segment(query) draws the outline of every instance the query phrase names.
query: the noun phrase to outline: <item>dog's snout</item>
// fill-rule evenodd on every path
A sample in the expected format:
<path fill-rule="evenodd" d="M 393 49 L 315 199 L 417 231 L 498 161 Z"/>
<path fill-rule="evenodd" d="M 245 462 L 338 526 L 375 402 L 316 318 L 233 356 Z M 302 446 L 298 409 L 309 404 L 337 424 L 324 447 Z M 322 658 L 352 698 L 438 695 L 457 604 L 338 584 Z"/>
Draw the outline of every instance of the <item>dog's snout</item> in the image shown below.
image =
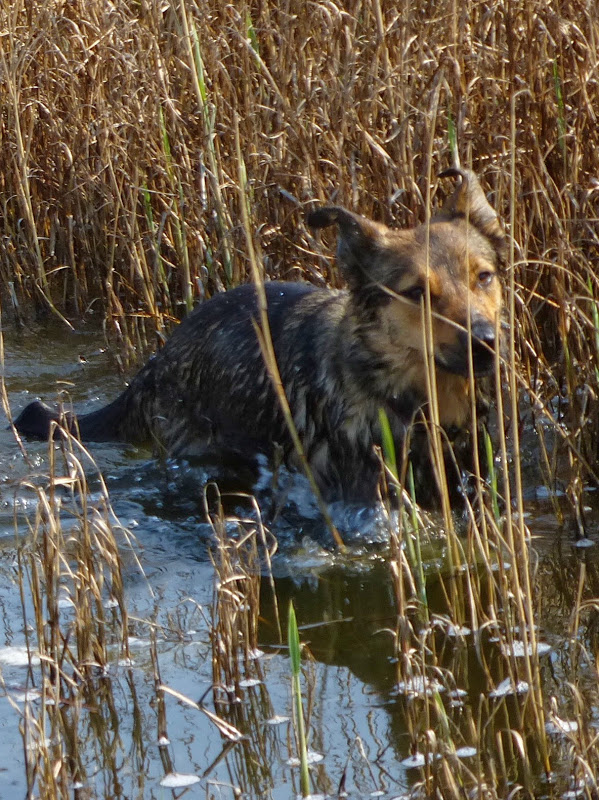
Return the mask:
<path fill-rule="evenodd" d="M 477 321 L 473 323 L 471 330 L 474 342 L 479 343 L 483 346 L 493 350 L 495 346 L 496 337 L 495 332 L 495 326 L 486 321 Z"/>
<path fill-rule="evenodd" d="M 439 365 L 448 371 L 467 376 L 470 368 L 470 352 L 472 356 L 472 368 L 476 376 L 484 376 L 492 373 L 495 366 L 496 335 L 494 326 L 491 322 L 479 319 L 472 322 L 469 332 L 466 328 L 462 328 L 454 344 L 441 347 L 437 358 Z"/>
<path fill-rule="evenodd" d="M 475 374 L 486 374 L 492 371 L 494 365 L 496 340 L 495 326 L 488 321 L 478 320 L 471 325 L 472 341 L 472 352 L 473 366 Z"/>

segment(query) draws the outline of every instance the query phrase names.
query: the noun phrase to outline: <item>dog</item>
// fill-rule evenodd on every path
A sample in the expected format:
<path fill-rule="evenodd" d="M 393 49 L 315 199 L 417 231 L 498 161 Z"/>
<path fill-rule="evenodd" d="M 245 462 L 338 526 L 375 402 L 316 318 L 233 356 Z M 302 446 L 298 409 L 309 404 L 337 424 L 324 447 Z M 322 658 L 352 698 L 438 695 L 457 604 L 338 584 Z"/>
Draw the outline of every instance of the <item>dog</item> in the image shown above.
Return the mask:
<path fill-rule="evenodd" d="M 203 302 L 178 327 L 162 349 L 150 359 L 119 397 L 108 405 L 84 416 L 62 415 L 38 401 L 29 404 L 15 420 L 15 429 L 25 436 L 48 438 L 59 420 L 85 441 L 151 443 L 156 451 L 175 457 L 203 456 L 233 460 L 264 456 L 300 470 L 306 462 L 324 499 L 359 503 L 375 500 L 381 472 L 381 409 L 388 419 L 397 453 L 413 461 L 417 500 L 424 505 L 434 504 L 438 480 L 432 466 L 426 429 L 430 428 L 430 381 L 427 377 L 427 324 L 431 343 L 438 410 L 452 483 L 452 497 L 462 494 L 464 472 L 473 468 L 471 375 L 479 384 L 493 374 L 501 300 L 500 273 L 506 257 L 506 236 L 473 171 L 450 169 L 441 175 L 458 179 L 443 209 L 428 222 L 407 230 L 394 230 L 337 206 L 317 208 L 306 217 L 312 229 L 338 226 L 338 262 L 348 287 L 344 290 L 318 288 L 311 284 L 273 281 L 264 284 L 269 330 L 282 385 L 305 458 L 299 458 L 260 341 L 260 312 L 255 285 L 242 285 Z"/>

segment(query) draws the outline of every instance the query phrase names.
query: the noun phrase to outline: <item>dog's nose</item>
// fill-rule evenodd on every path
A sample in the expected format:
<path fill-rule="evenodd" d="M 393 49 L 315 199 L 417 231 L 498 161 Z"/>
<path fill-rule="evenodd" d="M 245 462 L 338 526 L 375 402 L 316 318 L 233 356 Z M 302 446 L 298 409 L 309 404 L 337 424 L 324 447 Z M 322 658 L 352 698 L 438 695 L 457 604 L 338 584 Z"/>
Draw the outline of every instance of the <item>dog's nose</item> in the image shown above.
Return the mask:
<path fill-rule="evenodd" d="M 472 324 L 471 330 L 474 341 L 480 343 L 488 348 L 492 350 L 495 348 L 495 326 L 486 321 L 477 321 Z"/>
<path fill-rule="evenodd" d="M 472 351 L 473 365 L 475 374 L 486 374 L 492 370 L 494 363 L 494 352 L 496 343 L 495 326 L 486 321 L 478 320 L 471 325 L 472 341 Z"/>

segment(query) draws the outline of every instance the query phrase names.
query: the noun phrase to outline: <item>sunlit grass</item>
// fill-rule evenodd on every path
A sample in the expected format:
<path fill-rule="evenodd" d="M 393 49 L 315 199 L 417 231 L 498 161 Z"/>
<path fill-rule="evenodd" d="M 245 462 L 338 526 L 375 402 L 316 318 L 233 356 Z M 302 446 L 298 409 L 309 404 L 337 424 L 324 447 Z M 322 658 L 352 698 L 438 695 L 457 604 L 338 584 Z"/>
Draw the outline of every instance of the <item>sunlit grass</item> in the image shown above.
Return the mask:
<path fill-rule="evenodd" d="M 554 513 L 583 539 L 590 533 L 585 518 L 585 487 L 595 482 L 599 414 L 598 229 L 598 18 L 591 4 L 561 4 L 559 17 L 549 3 L 516 1 L 507 6 L 444 2 L 418 7 L 377 2 L 278 4 L 167 3 L 33 2 L 13 0 L 0 8 L 3 166 L 0 265 L 4 324 L 55 315 L 68 324 L 92 316 L 103 324 L 121 363 L 138 361 L 195 302 L 247 279 L 300 278 L 335 286 L 342 284 L 331 250 L 314 240 L 303 224 L 304 208 L 315 200 L 334 200 L 372 218 L 407 226 L 423 220 L 437 201 L 435 175 L 458 155 L 477 170 L 512 238 L 506 288 L 506 346 L 493 398 L 498 415 L 484 443 L 477 502 L 466 503 L 465 520 L 430 521 L 414 505 L 409 470 L 386 441 L 387 484 L 404 501 L 386 506 L 397 623 L 392 632 L 396 644 L 397 682 L 413 756 L 424 756 L 420 774 L 423 795 L 504 797 L 518 785 L 531 796 L 566 761 L 582 796 L 596 796 L 598 755 L 595 727 L 572 663 L 570 714 L 558 708 L 547 672 L 538 584 L 548 578 L 531 545 L 520 468 L 522 431 L 535 431 L 539 469 L 552 493 Z M 68 715 L 44 704 L 42 719 L 23 718 L 24 737 L 43 740 L 47 723 L 56 733 L 52 752 L 43 747 L 27 760 L 27 783 L 45 797 L 67 796 L 78 776 L 77 728 L 85 696 L 81 687 L 108 663 L 107 629 L 127 659 L 127 612 L 119 564 L 124 537 L 103 486 L 99 506 L 89 503 L 84 467 L 90 459 L 75 441 L 51 450 L 45 486 L 33 485 L 38 507 L 19 561 L 20 588 L 34 599 L 31 647 L 42 655 L 43 693 L 70 697 Z M 259 716 L 232 703 L 241 683 L 261 674 L 257 659 L 260 573 L 273 545 L 259 515 L 234 529 L 219 510 L 212 514 L 216 584 L 212 620 L 214 700 L 226 737 L 239 729 L 260 740 Z M 569 581 L 573 583 L 563 640 L 590 669 L 596 654 L 581 647 L 580 625 L 592 627 L 598 604 L 583 563 Z M 474 652 L 486 677 L 481 696 L 458 711 L 446 698 L 470 683 L 465 652 Z M 64 636 L 57 623 L 58 589 L 64 585 L 78 611 L 73 631 Z M 545 726 L 561 722 L 567 745 L 558 745 Z M 250 781 L 240 744 L 232 750 L 241 776 Z M 456 755 L 466 745 L 476 752 L 468 761 Z M 108 620 L 105 605 L 107 596 L 115 601 Z M 269 352 L 268 331 L 262 330 L 263 350 Z M 443 602 L 431 605 L 433 587 Z M 72 523 L 64 524 L 67 499 Z M 4 385 L 2 405 L 11 413 Z"/>

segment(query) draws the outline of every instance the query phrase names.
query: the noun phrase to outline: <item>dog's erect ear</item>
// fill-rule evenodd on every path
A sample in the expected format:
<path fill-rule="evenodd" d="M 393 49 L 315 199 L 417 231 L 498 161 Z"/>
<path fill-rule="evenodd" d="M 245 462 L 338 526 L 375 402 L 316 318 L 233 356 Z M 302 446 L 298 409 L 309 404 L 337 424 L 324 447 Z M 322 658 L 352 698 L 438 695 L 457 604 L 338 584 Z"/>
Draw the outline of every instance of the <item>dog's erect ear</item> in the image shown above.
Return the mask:
<path fill-rule="evenodd" d="M 454 191 L 447 200 L 439 216 L 449 218 L 464 217 L 492 243 L 501 261 L 505 260 L 507 248 L 506 236 L 495 210 L 489 203 L 474 171 L 451 168 L 440 173 L 439 177 L 458 177 L 460 180 Z"/>
<path fill-rule="evenodd" d="M 310 227 L 318 229 L 331 226 L 337 224 L 339 232 L 337 254 L 340 265 L 350 286 L 354 286 L 363 282 L 367 276 L 374 278 L 369 273 L 373 263 L 373 258 L 378 250 L 384 243 L 388 230 L 384 225 L 377 223 L 355 214 L 341 207 L 321 207 L 307 214 L 306 221 Z"/>

